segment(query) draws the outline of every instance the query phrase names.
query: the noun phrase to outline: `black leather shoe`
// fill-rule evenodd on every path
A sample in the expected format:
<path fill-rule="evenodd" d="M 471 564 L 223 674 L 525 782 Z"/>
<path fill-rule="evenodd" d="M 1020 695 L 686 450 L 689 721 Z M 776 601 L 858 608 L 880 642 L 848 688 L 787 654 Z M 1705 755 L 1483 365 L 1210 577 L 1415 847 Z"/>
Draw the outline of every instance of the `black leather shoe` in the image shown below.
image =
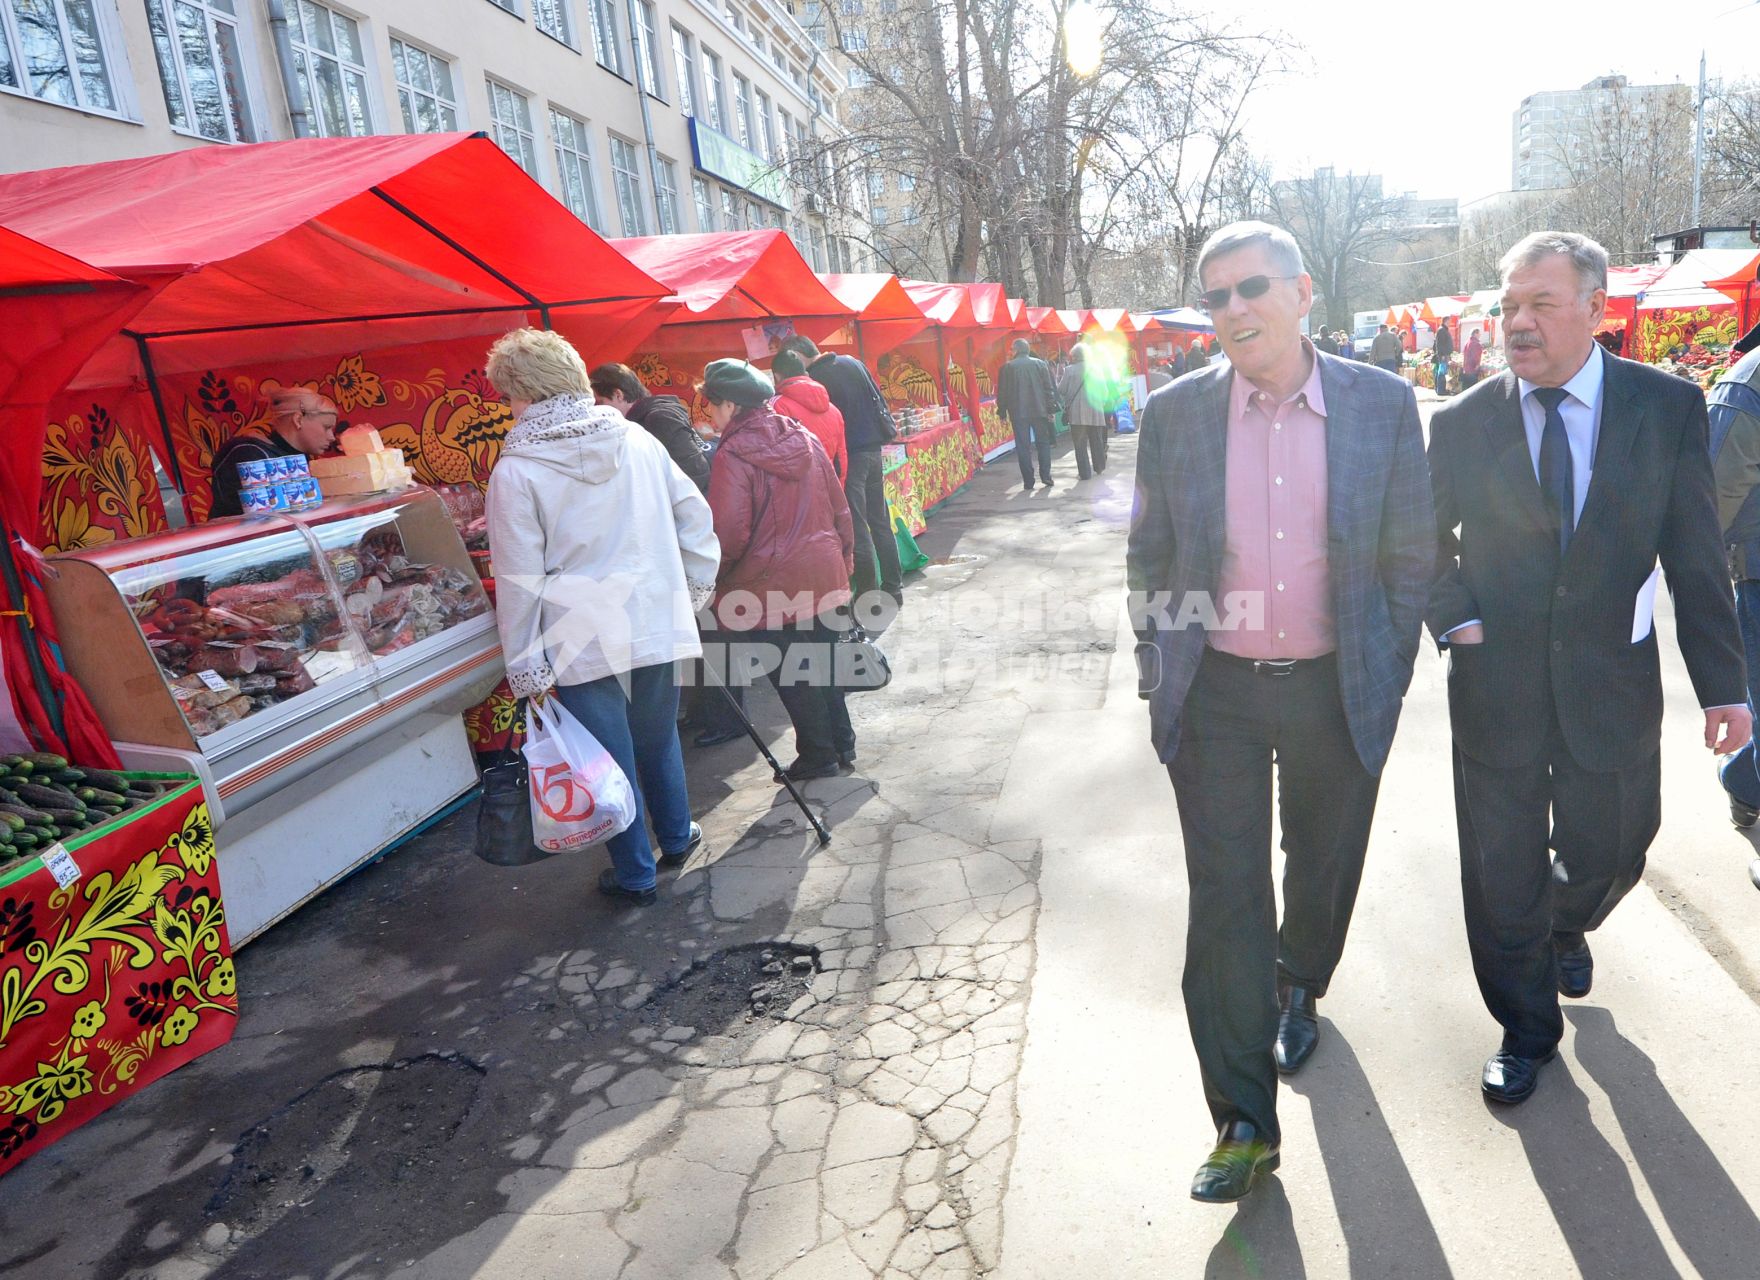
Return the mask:
<path fill-rule="evenodd" d="M 1028 492 L 1032 492 L 1036 487 L 1033 481 L 1030 480 L 1023 483 L 1023 491 Z"/>
<path fill-rule="evenodd" d="M 838 762 L 841 769 L 852 770 L 857 760 L 857 753 L 853 749 L 848 751 L 839 753 Z"/>
<path fill-rule="evenodd" d="M 1748 805 L 1732 796 L 1730 800 L 1730 809 L 1731 821 L 1736 828 L 1746 830 L 1753 828 L 1760 819 L 1760 810 Z"/>
<path fill-rule="evenodd" d="M 1280 1003 L 1281 1010 L 1274 1049 L 1276 1068 L 1281 1074 L 1291 1074 L 1300 1068 L 1312 1054 L 1318 1042 L 1317 1000 L 1307 988 L 1292 985 L 1284 990 Z"/>
<path fill-rule="evenodd" d="M 657 888 L 649 888 L 645 890 L 635 890 L 624 887 L 617 881 L 614 869 L 606 868 L 598 879 L 598 889 L 600 893 L 610 898 L 629 904 L 644 907 L 654 905 L 657 900 Z"/>
<path fill-rule="evenodd" d="M 1258 1175 L 1276 1170 L 1280 1162 L 1279 1146 L 1264 1141 L 1250 1122 L 1234 1121 L 1220 1129 L 1216 1147 L 1194 1176 L 1191 1191 L 1192 1199 L 1213 1203 L 1226 1203 L 1239 1200 L 1250 1192 Z"/>
<path fill-rule="evenodd" d="M 1538 1058 L 1525 1058 L 1500 1049 L 1487 1062 L 1482 1072 L 1481 1086 L 1483 1094 L 1492 1101 L 1512 1105 L 1525 1101 L 1535 1090 L 1541 1069 L 1556 1057 L 1556 1050 L 1550 1050 Z"/>
<path fill-rule="evenodd" d="M 796 782 L 834 777 L 838 775 L 840 764 L 837 757 L 819 764 L 809 764 L 798 759 L 787 767 L 786 772 L 787 778 Z M 782 780 L 781 775 L 774 775 L 777 782 Z"/>
<path fill-rule="evenodd" d="M 690 835 L 687 844 L 678 852 L 662 853 L 657 859 L 657 863 L 661 868 L 674 869 L 682 867 L 693 853 L 700 847 L 703 839 L 703 833 L 699 824 L 693 821 L 690 827 Z"/>
<path fill-rule="evenodd" d="M 723 728 L 706 730 L 695 736 L 692 744 L 699 748 L 707 748 L 723 744 L 745 736 L 744 728 Z"/>
<path fill-rule="evenodd" d="M 1043 487 L 1048 488 L 1054 487 L 1055 483 L 1054 479 L 1047 475 L 1042 482 Z"/>
<path fill-rule="evenodd" d="M 1578 935 L 1574 940 L 1555 934 L 1552 940 L 1557 970 L 1557 988 L 1560 994 L 1573 999 L 1583 998 L 1591 991 L 1593 977 L 1593 958 L 1586 940 Z"/>

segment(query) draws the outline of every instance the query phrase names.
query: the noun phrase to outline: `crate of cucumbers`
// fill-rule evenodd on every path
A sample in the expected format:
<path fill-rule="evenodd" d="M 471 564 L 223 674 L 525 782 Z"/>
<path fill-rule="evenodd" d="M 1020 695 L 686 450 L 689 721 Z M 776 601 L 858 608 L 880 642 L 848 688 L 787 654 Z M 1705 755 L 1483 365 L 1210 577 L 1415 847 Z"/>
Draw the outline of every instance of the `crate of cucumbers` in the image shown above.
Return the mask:
<path fill-rule="evenodd" d="M 115 771 L 73 765 L 59 754 L 36 752 L 0 756 L 0 887 L 37 871 L 44 855 L 58 846 L 71 850 L 116 828 L 164 799 L 199 784 L 188 774 Z"/>

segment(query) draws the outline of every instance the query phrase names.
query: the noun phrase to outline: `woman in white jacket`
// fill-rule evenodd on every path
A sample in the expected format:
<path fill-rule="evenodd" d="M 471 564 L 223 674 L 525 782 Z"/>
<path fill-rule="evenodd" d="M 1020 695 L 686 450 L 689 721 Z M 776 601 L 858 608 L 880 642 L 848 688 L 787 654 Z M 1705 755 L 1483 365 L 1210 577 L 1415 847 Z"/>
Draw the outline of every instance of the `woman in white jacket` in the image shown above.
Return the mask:
<path fill-rule="evenodd" d="M 567 710 L 599 740 L 622 768 L 652 822 L 663 866 L 681 866 L 702 838 L 691 816 L 676 721 L 678 698 L 674 663 L 701 654 L 694 614 L 713 593 L 720 553 L 707 502 L 658 441 L 610 407 L 596 406 L 584 364 L 572 345 L 555 333 L 527 328 L 508 333 L 491 347 L 486 372 L 518 417 L 490 479 L 488 509 L 499 630 L 513 693 L 539 700 L 553 691 Z M 601 892 L 645 906 L 656 900 L 656 856 L 641 820 L 607 842 L 612 864 L 598 879 Z"/>

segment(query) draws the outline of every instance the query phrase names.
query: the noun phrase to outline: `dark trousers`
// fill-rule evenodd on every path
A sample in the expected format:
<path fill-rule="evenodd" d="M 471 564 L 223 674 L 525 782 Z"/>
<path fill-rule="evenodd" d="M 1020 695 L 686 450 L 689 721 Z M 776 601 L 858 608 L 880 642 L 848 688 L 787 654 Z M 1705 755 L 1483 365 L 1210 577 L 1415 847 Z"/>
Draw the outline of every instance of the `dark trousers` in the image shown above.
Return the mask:
<path fill-rule="evenodd" d="M 1106 469 L 1109 426 L 1104 425 L 1088 426 L 1071 424 L 1070 431 L 1077 464 L 1078 478 L 1085 479 Z"/>
<path fill-rule="evenodd" d="M 837 631 L 817 618 L 808 627 L 738 632 L 719 630 L 707 639 L 724 648 L 713 655 L 717 671 L 725 670 L 728 685 L 737 691 L 749 683 L 760 666 L 778 693 L 794 730 L 797 757 L 808 766 L 826 764 L 855 749 L 855 739 L 843 692 L 832 684 Z"/>
<path fill-rule="evenodd" d="M 1735 586 L 1736 610 L 1747 662 L 1748 700 L 1751 711 L 1760 701 L 1760 627 L 1760 580 L 1742 579 Z M 1752 741 L 1727 759 L 1721 770 L 1722 784 L 1730 796 L 1751 807 L 1760 808 L 1760 755 Z"/>
<path fill-rule="evenodd" d="M 1275 1042 L 1279 984 L 1295 984 L 1324 995 L 1343 950 L 1362 870 L 1379 781 L 1364 768 L 1353 743 L 1341 700 L 1335 656 L 1300 663 L 1288 676 L 1269 675 L 1212 650 L 1205 654 L 1184 704 L 1180 745 L 1170 766 L 1186 853 L 1190 895 L 1183 992 L 1207 1101 L 1217 1126 L 1243 1118 L 1277 1141 Z M 1274 771 L 1285 858 L 1283 927 L 1277 920 L 1271 861 L 1272 804 Z"/>
<path fill-rule="evenodd" d="M 1047 482 L 1051 479 L 1050 469 L 1054 426 L 1049 420 L 1034 422 L 1017 421 L 1013 424 L 1016 456 L 1025 486 L 1033 486 L 1035 479 L 1033 467 L 1034 451 L 1038 460 L 1039 478 Z"/>
<path fill-rule="evenodd" d="M 859 596 L 878 587 L 897 598 L 902 592 L 902 570 L 884 491 L 881 453 L 877 449 L 849 452 L 845 492 L 851 512 L 855 542 L 855 588 Z"/>
<path fill-rule="evenodd" d="M 1545 1055 L 1563 1036 L 1551 935 L 1578 936 L 1599 926 L 1642 875 L 1646 852 L 1660 825 L 1660 751 L 1624 770 L 1592 773 L 1575 763 L 1555 723 L 1547 749 L 1534 762 L 1514 768 L 1491 768 L 1454 749 L 1454 773 L 1464 907 L 1472 963 L 1486 1006 L 1504 1030 L 1502 1048 L 1527 1058 Z"/>
<path fill-rule="evenodd" d="M 1390 359 L 1379 362 L 1379 367 L 1397 375 L 1401 373 L 1402 361 L 1397 358 L 1390 358 Z"/>

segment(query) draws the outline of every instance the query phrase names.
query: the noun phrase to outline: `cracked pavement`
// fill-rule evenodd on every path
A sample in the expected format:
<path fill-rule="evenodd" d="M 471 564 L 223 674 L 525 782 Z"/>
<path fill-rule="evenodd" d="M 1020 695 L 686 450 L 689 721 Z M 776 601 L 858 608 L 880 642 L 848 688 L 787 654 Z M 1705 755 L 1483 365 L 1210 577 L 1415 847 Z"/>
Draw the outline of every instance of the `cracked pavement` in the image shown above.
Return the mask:
<path fill-rule="evenodd" d="M 0 1273 L 186 1280 L 202 1277 L 560 1276 L 632 1280 L 895 1280 L 989 1275 L 999 1264 L 1038 913 L 1039 841 L 989 837 L 1015 744 L 1032 712 L 1099 708 L 1113 651 L 1129 458 L 1099 480 L 1024 496 L 1005 458 L 935 516 L 923 546 L 937 561 L 909 586 L 906 612 L 885 637 L 896 680 L 885 692 L 850 699 L 861 752 L 855 773 L 804 788 L 835 834 L 822 849 L 748 741 L 686 754 L 705 845 L 648 911 L 610 907 L 590 892 L 602 852 L 511 870 L 471 859 L 468 811 L 333 890 L 240 954 L 241 1023 L 236 1041 L 157 1084 L 9 1175 L 0 1207 Z M 767 738 L 786 760 L 786 722 L 769 692 L 752 700 Z"/>

